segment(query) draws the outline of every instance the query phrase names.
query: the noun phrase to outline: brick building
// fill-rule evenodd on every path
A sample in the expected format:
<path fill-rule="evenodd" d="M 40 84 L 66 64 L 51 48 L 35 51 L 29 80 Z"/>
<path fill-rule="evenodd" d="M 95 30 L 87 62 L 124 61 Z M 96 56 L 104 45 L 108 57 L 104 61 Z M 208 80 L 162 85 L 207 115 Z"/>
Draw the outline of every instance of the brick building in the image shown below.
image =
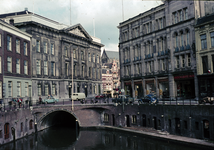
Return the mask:
<path fill-rule="evenodd" d="M 194 27 L 196 19 L 205 15 L 212 11 L 214 2 L 210 1 L 177 1 L 165 0 L 163 4 L 149 10 L 120 23 L 118 27 L 120 32 L 119 39 L 120 67 L 121 73 L 121 85 L 125 90 L 125 94 L 128 94 L 134 97 L 140 97 L 150 93 L 156 94 L 158 98 L 168 97 L 173 99 L 176 98 L 198 98 L 198 84 L 196 68 L 195 41 L 195 34 Z"/>
<path fill-rule="evenodd" d="M 55 97 L 61 99 L 68 99 L 71 97 L 72 83 L 72 72 L 71 68 L 72 62 L 72 57 L 71 56 L 73 52 L 73 77 L 74 81 L 73 88 L 73 92 L 82 92 L 86 94 L 86 96 L 94 94 L 102 93 L 101 90 L 102 81 L 101 76 L 101 63 L 100 58 L 102 45 L 100 39 L 90 36 L 80 24 L 69 26 L 60 23 L 49 19 L 33 13 L 27 10 L 19 12 L 4 14 L 0 15 L 0 18 L 4 18 L 7 23 L 12 17 L 14 20 L 14 25 L 21 30 L 26 32 L 32 35 L 32 56 L 31 54 L 32 60 L 32 99 L 36 101 L 40 95 L 44 99 L 48 94 L 52 94 Z"/>
<path fill-rule="evenodd" d="M 25 32 L 24 32 L 13 26 L 14 24 L 14 20 L 12 19 L 10 20 L 10 24 L 5 22 L 4 21 L 0 19 L 0 103 L 7 103 L 14 99 L 20 98 L 24 100 L 29 100 L 31 96 L 31 84 L 32 86 L 31 77 L 31 53 L 30 49 L 31 39 L 31 35 Z"/>

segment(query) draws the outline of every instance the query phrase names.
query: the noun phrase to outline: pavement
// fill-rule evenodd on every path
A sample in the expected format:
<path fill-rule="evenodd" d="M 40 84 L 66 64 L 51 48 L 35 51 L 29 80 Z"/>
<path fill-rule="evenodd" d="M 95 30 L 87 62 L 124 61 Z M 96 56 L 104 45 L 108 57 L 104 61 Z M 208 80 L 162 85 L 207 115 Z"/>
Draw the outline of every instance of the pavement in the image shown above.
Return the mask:
<path fill-rule="evenodd" d="M 122 127 L 104 126 L 99 126 L 99 128 L 103 128 L 102 127 L 106 129 L 114 129 L 129 132 L 141 134 L 154 137 L 163 139 L 171 141 L 174 141 L 180 143 L 192 144 L 206 147 L 213 147 L 214 149 L 214 142 L 212 141 L 205 140 L 192 138 L 188 137 L 181 136 L 169 134 L 169 133 L 165 131 L 163 132 L 159 130 L 155 130 L 154 128 L 142 127 Z"/>

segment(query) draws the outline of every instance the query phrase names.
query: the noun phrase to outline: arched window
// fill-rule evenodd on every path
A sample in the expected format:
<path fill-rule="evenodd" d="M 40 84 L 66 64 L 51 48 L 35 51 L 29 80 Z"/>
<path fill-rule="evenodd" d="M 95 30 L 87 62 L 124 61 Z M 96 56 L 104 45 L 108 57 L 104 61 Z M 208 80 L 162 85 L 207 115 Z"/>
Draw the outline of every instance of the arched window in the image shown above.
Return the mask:
<path fill-rule="evenodd" d="M 30 130 L 33 129 L 33 120 L 30 120 L 29 124 L 29 128 Z"/>
<path fill-rule="evenodd" d="M 107 122 L 109 121 L 109 114 L 105 113 L 104 116 L 104 121 Z"/>
<path fill-rule="evenodd" d="M 180 46 L 178 44 L 178 35 L 179 34 L 175 33 L 175 47 L 176 47 Z"/>

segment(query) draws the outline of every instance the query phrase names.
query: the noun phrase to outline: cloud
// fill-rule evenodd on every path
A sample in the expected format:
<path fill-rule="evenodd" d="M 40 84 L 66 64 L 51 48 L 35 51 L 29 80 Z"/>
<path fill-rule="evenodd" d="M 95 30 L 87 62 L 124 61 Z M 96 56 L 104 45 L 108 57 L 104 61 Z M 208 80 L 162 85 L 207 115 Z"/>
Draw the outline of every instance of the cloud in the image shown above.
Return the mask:
<path fill-rule="evenodd" d="M 71 21 L 73 25 L 79 23 L 84 27 L 89 34 L 93 36 L 94 31 L 93 24 L 93 18 L 95 21 L 95 33 L 96 37 L 100 38 L 106 49 L 111 50 L 118 50 L 119 29 L 117 27 L 119 23 L 123 21 L 122 8 L 122 0 L 71 0 L 71 6 L 70 4 L 70 0 L 1 0 L 1 5 L 0 14 L 13 12 L 25 10 L 23 9 L 27 7 L 29 11 L 33 11 L 38 14 L 56 21 L 62 23 L 69 25 L 70 23 L 70 6 L 71 8 Z M 162 3 L 161 1 L 156 1 L 148 0 L 150 1 L 138 0 L 123 0 L 124 18 L 126 20 L 146 11 Z"/>

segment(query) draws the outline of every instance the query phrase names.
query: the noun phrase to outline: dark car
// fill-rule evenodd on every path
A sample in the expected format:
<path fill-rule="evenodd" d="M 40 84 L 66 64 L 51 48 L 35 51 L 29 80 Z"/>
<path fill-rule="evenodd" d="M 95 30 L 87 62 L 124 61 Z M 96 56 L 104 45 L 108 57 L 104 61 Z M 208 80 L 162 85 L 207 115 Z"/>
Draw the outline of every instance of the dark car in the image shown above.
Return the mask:
<path fill-rule="evenodd" d="M 113 98 L 112 101 L 114 103 L 123 103 L 121 102 L 128 103 L 133 103 L 134 102 L 134 98 L 133 98 L 128 95 L 119 95 L 118 98 Z"/>
<path fill-rule="evenodd" d="M 105 98 L 105 96 L 106 95 L 103 94 L 95 96 L 96 99 Z"/>
<path fill-rule="evenodd" d="M 157 97 L 152 94 L 148 94 L 150 95 L 145 95 L 147 96 L 140 99 L 138 99 L 138 103 L 140 104 L 145 103 L 150 103 L 151 104 L 158 103 L 158 101 Z"/>

